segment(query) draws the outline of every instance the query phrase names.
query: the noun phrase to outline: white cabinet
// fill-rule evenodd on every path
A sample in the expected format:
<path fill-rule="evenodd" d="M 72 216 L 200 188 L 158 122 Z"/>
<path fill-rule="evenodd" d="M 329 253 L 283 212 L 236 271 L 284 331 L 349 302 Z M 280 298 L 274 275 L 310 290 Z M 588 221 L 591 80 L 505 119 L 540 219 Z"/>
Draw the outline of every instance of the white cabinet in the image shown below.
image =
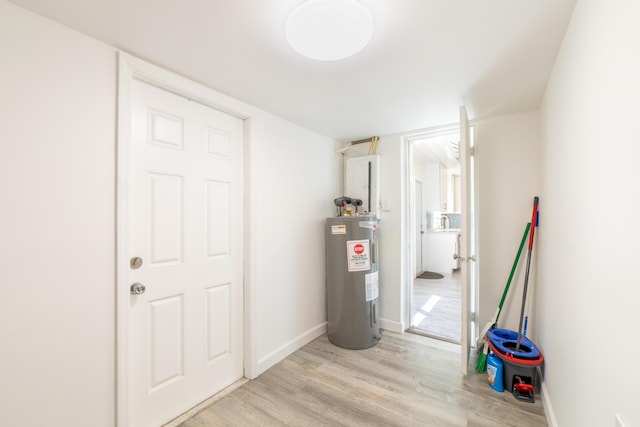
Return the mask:
<path fill-rule="evenodd" d="M 425 254 L 426 262 L 426 270 L 439 273 L 450 273 L 457 268 L 457 261 L 452 258 L 456 250 L 456 242 L 459 231 L 427 231 L 426 248 Z"/>

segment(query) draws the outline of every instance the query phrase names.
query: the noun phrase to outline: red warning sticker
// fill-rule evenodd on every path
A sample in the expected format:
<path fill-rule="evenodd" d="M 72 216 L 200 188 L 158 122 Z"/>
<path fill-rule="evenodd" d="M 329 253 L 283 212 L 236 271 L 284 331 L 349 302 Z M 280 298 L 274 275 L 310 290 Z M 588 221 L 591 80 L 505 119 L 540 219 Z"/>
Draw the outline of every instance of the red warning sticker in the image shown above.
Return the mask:
<path fill-rule="evenodd" d="M 371 269 L 370 254 L 370 241 L 368 240 L 359 240 L 347 241 L 347 247 L 348 269 L 349 272 L 356 271 L 366 271 Z"/>

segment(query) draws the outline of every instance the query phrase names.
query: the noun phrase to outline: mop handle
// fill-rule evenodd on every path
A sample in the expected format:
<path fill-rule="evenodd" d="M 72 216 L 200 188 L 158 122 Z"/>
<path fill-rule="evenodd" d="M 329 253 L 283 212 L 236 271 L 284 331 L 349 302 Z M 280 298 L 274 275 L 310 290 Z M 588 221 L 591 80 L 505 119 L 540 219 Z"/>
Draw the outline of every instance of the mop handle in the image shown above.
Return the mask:
<path fill-rule="evenodd" d="M 531 226 L 531 223 L 527 223 L 524 233 L 522 237 L 518 251 L 513 265 L 508 278 L 506 287 L 502 295 L 499 305 L 498 310 L 493 323 L 492 327 L 494 327 L 499 317 L 505 300 L 510 286 L 511 282 L 519 261 L 529 230 Z"/>
<path fill-rule="evenodd" d="M 527 292 L 528 288 L 528 282 L 530 270 L 531 257 L 533 245 L 538 209 L 538 205 L 539 199 L 536 195 L 534 198 L 534 203 L 532 215 L 529 244 L 528 247 L 528 253 L 524 284 L 521 313 L 519 325 L 518 330 L 518 338 L 516 348 L 516 352 L 520 352 L 520 343 L 522 336 L 522 332 L 525 308 Z"/>

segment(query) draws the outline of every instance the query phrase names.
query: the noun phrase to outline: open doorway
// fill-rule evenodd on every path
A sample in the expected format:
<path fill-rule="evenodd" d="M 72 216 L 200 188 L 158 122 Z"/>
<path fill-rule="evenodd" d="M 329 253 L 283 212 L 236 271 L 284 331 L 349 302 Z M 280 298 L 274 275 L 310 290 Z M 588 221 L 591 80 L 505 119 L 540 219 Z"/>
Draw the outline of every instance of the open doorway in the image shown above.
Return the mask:
<path fill-rule="evenodd" d="M 459 149 L 459 129 L 454 126 L 412 138 L 410 151 L 415 217 L 413 224 L 415 267 L 411 290 L 410 323 L 407 331 L 459 344 L 461 340 L 462 279 L 459 258 L 454 257 L 460 255 L 461 221 L 462 221 Z"/>

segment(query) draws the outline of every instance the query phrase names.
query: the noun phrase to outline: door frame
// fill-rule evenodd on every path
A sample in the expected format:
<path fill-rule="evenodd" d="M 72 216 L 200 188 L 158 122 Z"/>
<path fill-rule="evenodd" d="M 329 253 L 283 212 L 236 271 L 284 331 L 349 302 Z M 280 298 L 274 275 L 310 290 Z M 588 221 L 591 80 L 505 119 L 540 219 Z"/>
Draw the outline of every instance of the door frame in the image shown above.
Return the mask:
<path fill-rule="evenodd" d="M 424 129 L 402 137 L 405 164 L 404 168 L 405 174 L 403 183 L 407 206 L 405 210 L 405 225 L 403 233 L 406 237 L 408 252 L 404 262 L 404 301 L 403 320 L 405 325 L 411 325 L 412 290 L 415 266 L 415 250 L 413 237 L 416 225 L 414 196 L 415 192 L 413 164 L 413 141 L 426 138 L 454 132 L 460 129 L 460 122 L 446 125 Z M 462 298 L 463 305 L 468 305 L 465 316 L 465 306 L 461 307 L 461 314 L 462 318 L 461 329 L 467 328 L 467 331 L 461 331 L 461 339 L 466 338 L 469 344 L 473 343 L 472 337 L 477 336 L 477 326 L 473 320 L 473 314 L 468 319 L 468 313 L 477 313 L 478 265 L 477 261 L 467 266 L 476 273 L 470 275 L 469 289 L 463 290 L 467 295 Z M 471 210 L 477 214 L 477 169 L 475 169 L 473 178 L 475 184 L 472 189 L 473 193 L 471 198 L 474 202 L 474 207 L 467 206 L 466 216 L 471 215 Z M 478 231 L 476 225 L 476 220 L 467 231 L 468 235 L 473 233 L 472 244 L 477 248 L 477 235 Z M 466 374 L 466 369 L 461 367 L 462 374 Z M 471 126 L 470 132 L 474 132 L 474 128 Z M 465 347 L 464 343 L 461 343 L 461 348 Z"/>
<path fill-rule="evenodd" d="M 243 343 L 244 377 L 253 378 L 257 368 L 254 331 L 256 330 L 252 310 L 255 305 L 255 293 L 252 288 L 249 254 L 250 218 L 248 168 L 249 162 L 248 155 L 251 142 L 251 135 L 255 135 L 255 119 L 258 113 L 257 109 L 169 71 L 141 60 L 123 52 L 118 52 L 117 115 L 116 194 L 116 422 L 119 427 L 129 427 L 129 361 L 130 299 L 128 279 L 129 263 L 127 258 L 129 243 L 128 239 L 129 233 L 128 226 L 129 208 L 127 203 L 129 179 L 129 148 L 131 144 L 131 83 L 134 79 L 140 80 L 228 114 L 244 121 L 243 150 L 243 200 L 244 206 L 242 259 L 243 257 L 243 310 L 244 330 Z"/>
<path fill-rule="evenodd" d="M 416 265 L 414 267 L 414 278 L 418 274 L 423 272 L 424 264 L 423 260 L 424 258 L 424 236 L 426 232 L 421 226 L 420 233 L 420 257 L 417 256 L 417 243 L 414 249 L 414 256 Z M 422 193 L 424 182 L 421 180 L 414 178 L 413 182 L 414 188 L 414 197 L 417 197 L 417 185 L 419 184 L 421 189 L 420 200 L 420 219 L 418 222 L 418 218 L 415 218 L 414 231 L 414 237 L 415 235 L 417 238 L 418 226 L 426 225 L 421 221 L 425 218 L 422 217 L 422 209 L 424 205 L 424 199 Z M 417 211 L 418 206 L 414 198 L 414 209 Z M 420 264 L 420 270 L 417 269 L 418 259 Z"/>

